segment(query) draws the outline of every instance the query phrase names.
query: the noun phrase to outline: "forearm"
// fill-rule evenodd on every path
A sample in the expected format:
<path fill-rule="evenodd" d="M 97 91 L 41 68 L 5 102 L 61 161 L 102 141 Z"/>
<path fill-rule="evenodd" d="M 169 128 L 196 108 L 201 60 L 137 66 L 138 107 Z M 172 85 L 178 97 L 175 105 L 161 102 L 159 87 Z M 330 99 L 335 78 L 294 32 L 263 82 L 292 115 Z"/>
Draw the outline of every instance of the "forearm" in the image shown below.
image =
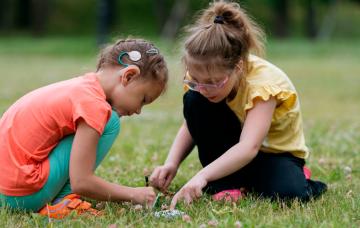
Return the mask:
<path fill-rule="evenodd" d="M 276 101 L 274 97 L 271 97 L 268 101 L 256 100 L 255 107 L 248 111 L 239 142 L 232 147 L 217 159 L 201 170 L 198 174 L 204 177 L 208 182 L 216 180 L 231 174 L 247 165 L 252 159 L 254 159 L 258 152 L 264 139 L 268 133 L 271 124 L 272 118 L 276 105 Z"/>
<path fill-rule="evenodd" d="M 88 126 L 83 120 L 79 120 L 72 147 L 70 159 L 70 167 L 69 171 L 71 187 L 74 193 L 91 198 L 99 200 L 124 201 L 134 201 L 134 198 L 136 190 L 133 188 L 122 186 L 108 182 L 94 175 L 94 169 L 96 158 L 96 150 L 100 136 L 96 130 Z"/>
<path fill-rule="evenodd" d="M 71 182 L 72 188 L 74 193 L 87 197 L 98 200 L 107 201 L 113 201 L 117 202 L 124 201 L 134 201 L 135 197 L 134 188 L 125 186 L 117 185 L 119 184 L 111 183 L 106 181 L 101 178 L 94 175 L 89 175 L 76 182 Z"/>
<path fill-rule="evenodd" d="M 166 160 L 165 164 L 169 164 L 170 163 L 178 167 L 180 164 L 187 156 L 190 153 L 194 146 L 193 140 L 188 129 L 186 122 L 185 121 L 179 130 L 172 145 L 168 156 Z"/>
<path fill-rule="evenodd" d="M 256 146 L 249 144 L 245 142 L 240 142 L 236 144 L 221 156 L 200 171 L 199 171 L 197 175 L 201 175 L 205 178 L 207 182 L 214 181 L 233 173 L 237 171 L 245 166 L 257 155 L 259 148 Z"/>

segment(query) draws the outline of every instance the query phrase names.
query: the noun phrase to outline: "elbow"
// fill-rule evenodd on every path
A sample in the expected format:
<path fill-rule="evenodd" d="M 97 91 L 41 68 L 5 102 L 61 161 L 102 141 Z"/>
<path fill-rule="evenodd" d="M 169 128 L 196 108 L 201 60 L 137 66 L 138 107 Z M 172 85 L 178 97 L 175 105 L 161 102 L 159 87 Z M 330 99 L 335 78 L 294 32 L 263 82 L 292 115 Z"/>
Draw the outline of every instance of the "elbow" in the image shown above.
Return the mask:
<path fill-rule="evenodd" d="M 254 143 L 251 148 L 252 148 L 253 153 L 256 155 L 260 149 L 262 145 L 261 143 Z"/>
<path fill-rule="evenodd" d="M 83 196 L 85 192 L 85 189 L 84 184 L 81 183 L 81 181 L 71 181 L 71 187 L 72 193 L 76 194 L 81 195 Z"/>
<path fill-rule="evenodd" d="M 88 178 L 72 178 L 70 179 L 71 189 L 74 194 L 77 194 L 82 196 L 86 196 L 88 193 L 88 189 L 89 183 Z"/>
<path fill-rule="evenodd" d="M 249 148 L 248 151 L 249 151 L 248 155 L 248 159 L 250 160 L 254 159 L 257 155 L 261 147 L 261 144 L 255 143 L 249 143 L 248 148 Z"/>

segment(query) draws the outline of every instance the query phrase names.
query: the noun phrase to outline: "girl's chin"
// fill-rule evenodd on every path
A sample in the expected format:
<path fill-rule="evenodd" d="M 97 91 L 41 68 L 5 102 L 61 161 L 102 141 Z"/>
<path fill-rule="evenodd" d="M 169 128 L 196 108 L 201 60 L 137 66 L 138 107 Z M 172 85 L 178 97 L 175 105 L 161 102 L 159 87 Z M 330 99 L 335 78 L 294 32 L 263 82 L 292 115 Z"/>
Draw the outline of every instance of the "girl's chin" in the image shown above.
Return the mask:
<path fill-rule="evenodd" d="M 213 96 L 215 97 L 206 97 L 210 102 L 214 103 L 218 103 L 223 100 L 221 99 L 217 96 Z"/>
<path fill-rule="evenodd" d="M 114 109 L 113 109 L 118 115 L 119 117 L 126 116 L 128 115 L 124 112 Z"/>

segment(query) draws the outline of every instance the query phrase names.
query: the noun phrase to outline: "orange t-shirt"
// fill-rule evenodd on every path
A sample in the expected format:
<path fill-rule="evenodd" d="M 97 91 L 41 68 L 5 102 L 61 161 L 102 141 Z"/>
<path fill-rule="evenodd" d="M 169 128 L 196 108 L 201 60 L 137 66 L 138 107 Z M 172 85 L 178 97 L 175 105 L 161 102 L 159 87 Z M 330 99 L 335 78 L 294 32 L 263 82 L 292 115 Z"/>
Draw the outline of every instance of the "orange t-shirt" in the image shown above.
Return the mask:
<path fill-rule="evenodd" d="M 80 117 L 90 126 L 102 134 L 105 126 L 111 115 L 111 106 L 107 103 L 105 94 L 101 86 L 94 73 L 88 73 L 83 76 L 52 84 L 33 91 L 27 94 L 14 103 L 2 116 L 0 122 L 0 192 L 5 195 L 12 196 L 19 196 L 28 195 L 38 191 L 45 183 L 49 174 L 49 162 L 48 157 L 50 153 L 63 137 L 70 134 L 74 134 L 76 130 L 76 122 Z"/>

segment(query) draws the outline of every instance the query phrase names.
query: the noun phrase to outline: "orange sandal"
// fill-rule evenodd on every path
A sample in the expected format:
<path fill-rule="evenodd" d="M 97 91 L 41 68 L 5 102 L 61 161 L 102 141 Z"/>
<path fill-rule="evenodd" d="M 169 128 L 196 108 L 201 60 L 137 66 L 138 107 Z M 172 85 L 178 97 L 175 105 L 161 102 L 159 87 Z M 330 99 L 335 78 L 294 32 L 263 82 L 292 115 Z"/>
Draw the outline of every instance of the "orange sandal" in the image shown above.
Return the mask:
<path fill-rule="evenodd" d="M 70 194 L 66 196 L 60 201 L 60 202 L 54 205 L 51 205 L 47 204 L 41 209 L 40 209 L 38 213 L 42 215 L 47 216 L 50 218 L 59 219 L 61 219 L 69 215 L 72 211 L 76 211 L 77 215 L 86 214 L 91 215 L 98 216 L 102 215 L 102 212 L 97 210 L 93 208 L 91 208 L 91 204 L 88 202 L 81 200 L 79 195 L 75 194 Z"/>

